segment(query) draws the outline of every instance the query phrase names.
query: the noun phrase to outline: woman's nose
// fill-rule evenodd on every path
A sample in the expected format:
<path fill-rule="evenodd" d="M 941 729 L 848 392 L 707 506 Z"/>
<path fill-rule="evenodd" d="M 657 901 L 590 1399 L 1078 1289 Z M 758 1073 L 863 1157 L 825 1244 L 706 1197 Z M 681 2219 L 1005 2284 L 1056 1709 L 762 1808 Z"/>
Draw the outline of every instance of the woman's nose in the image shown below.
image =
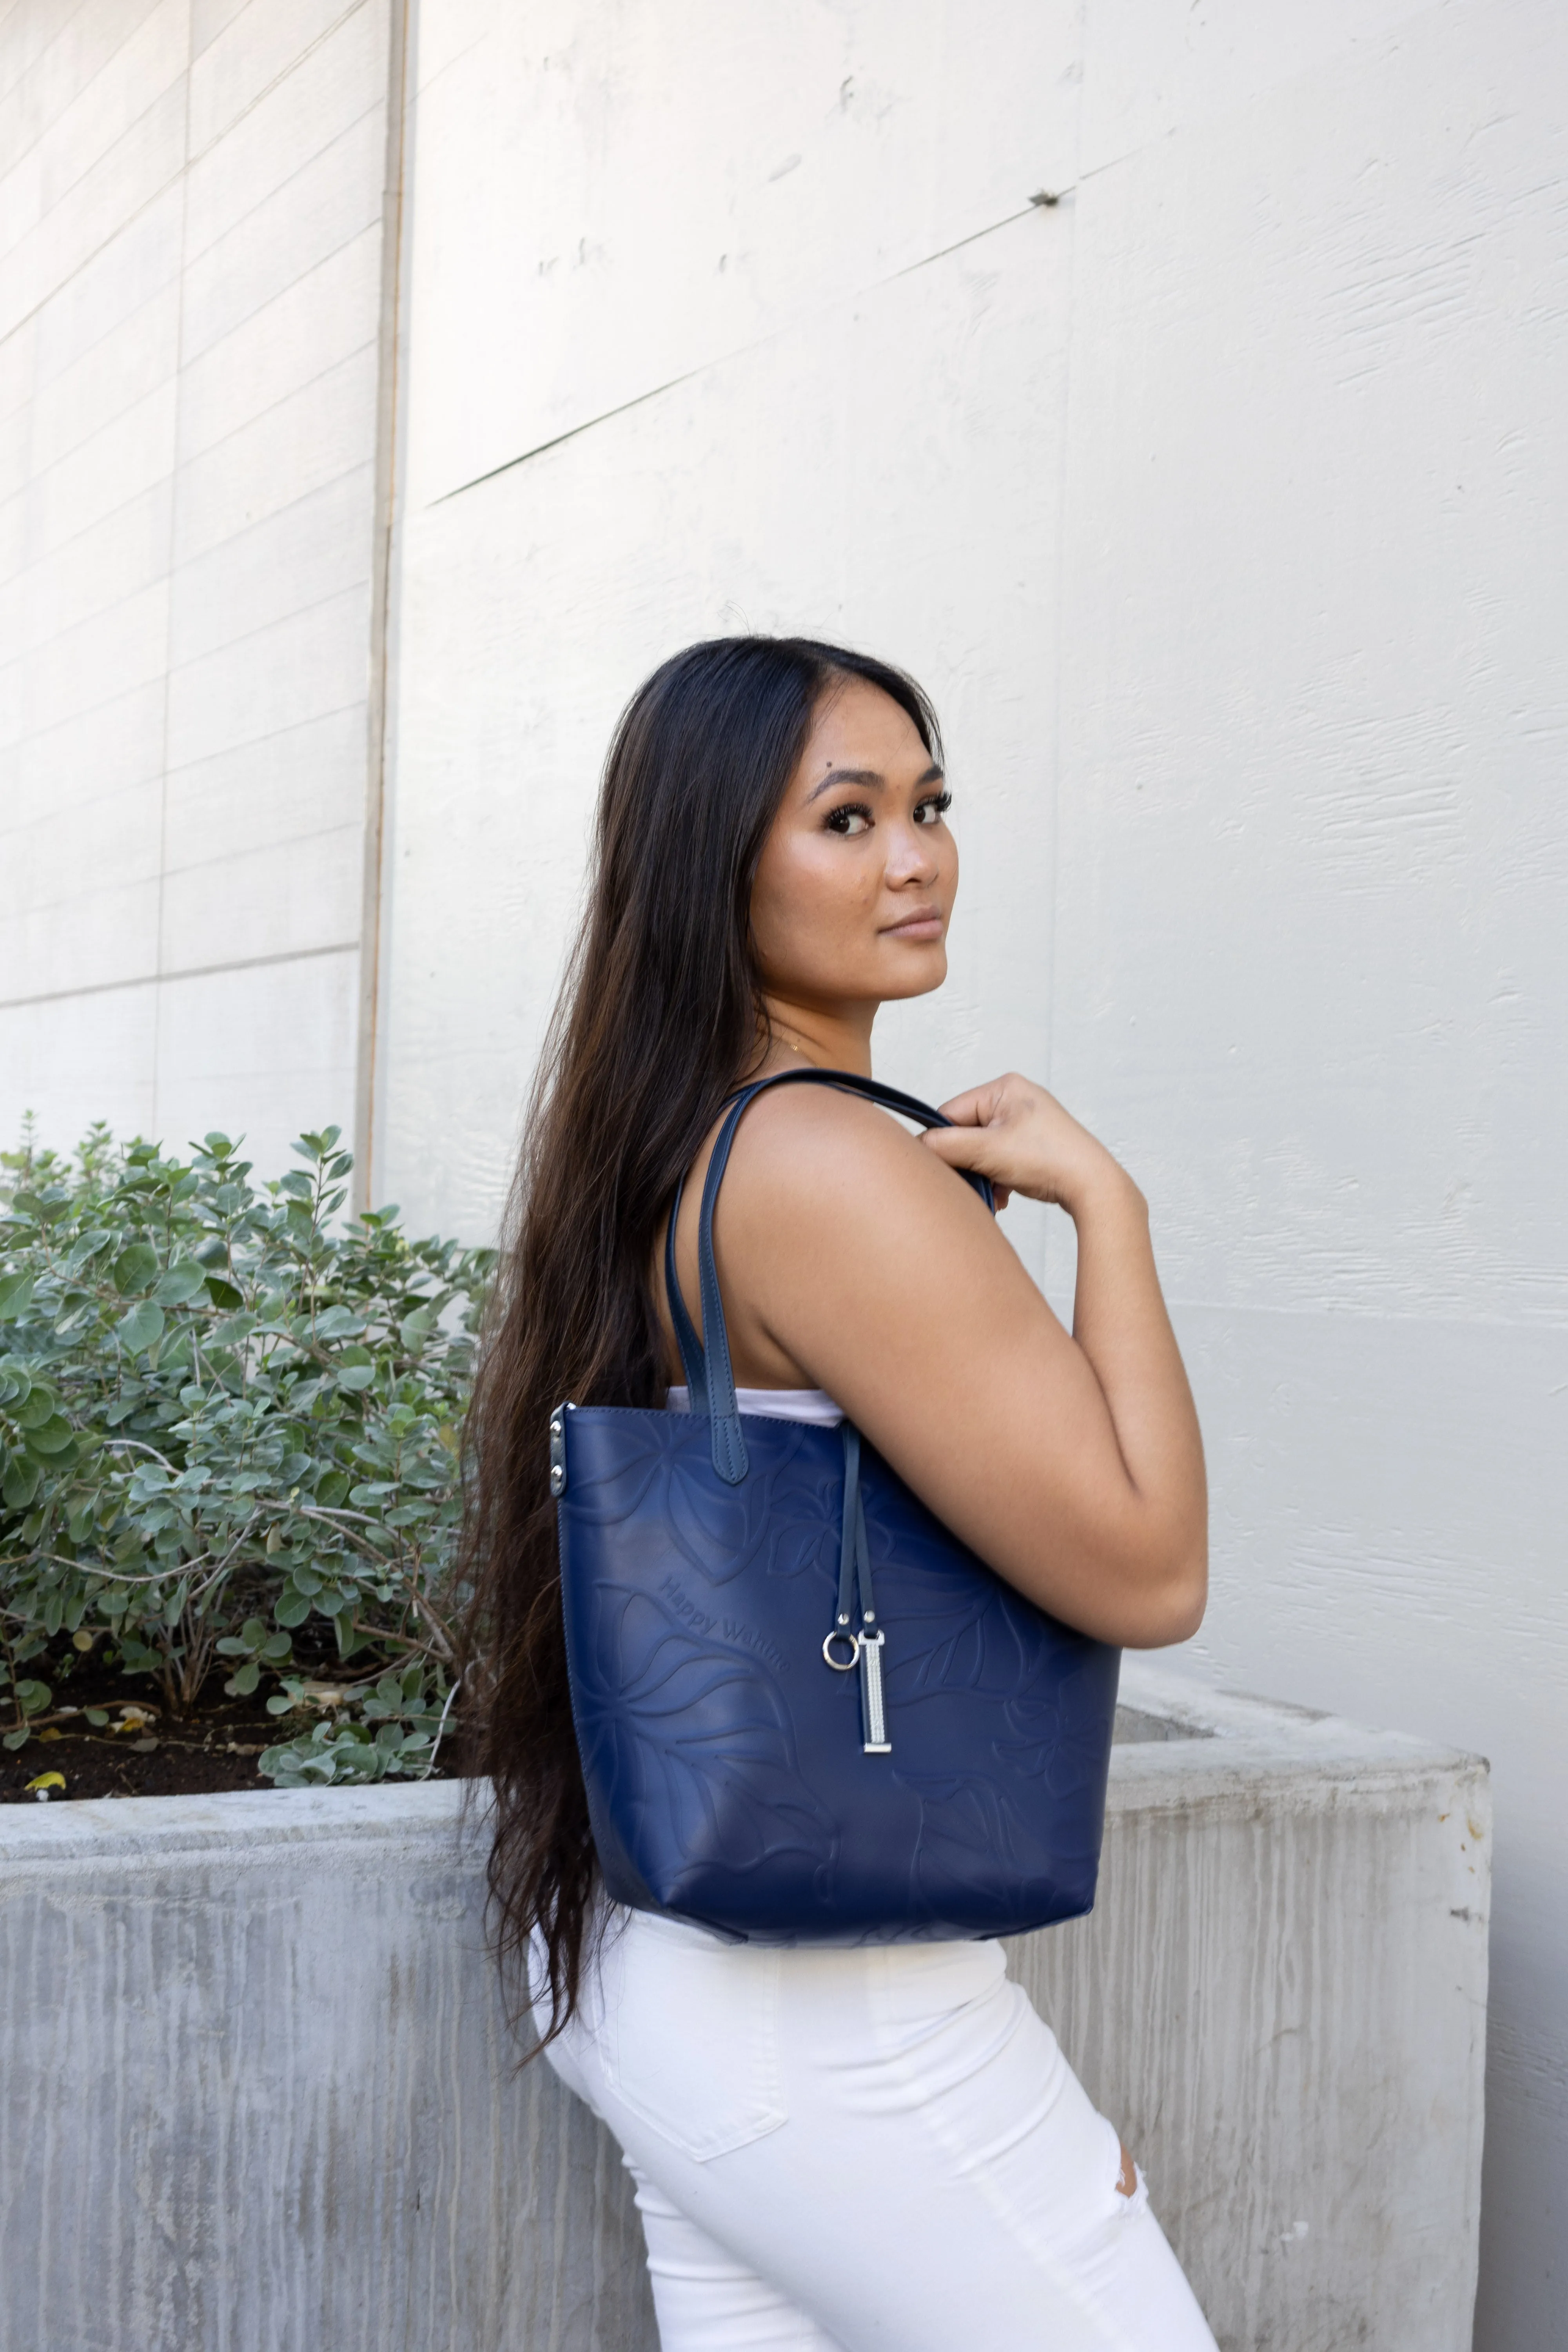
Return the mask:
<path fill-rule="evenodd" d="M 929 883 L 936 877 L 937 866 L 933 843 L 930 836 L 935 829 L 902 823 L 889 829 L 893 837 L 889 841 L 885 875 L 889 887 Z"/>

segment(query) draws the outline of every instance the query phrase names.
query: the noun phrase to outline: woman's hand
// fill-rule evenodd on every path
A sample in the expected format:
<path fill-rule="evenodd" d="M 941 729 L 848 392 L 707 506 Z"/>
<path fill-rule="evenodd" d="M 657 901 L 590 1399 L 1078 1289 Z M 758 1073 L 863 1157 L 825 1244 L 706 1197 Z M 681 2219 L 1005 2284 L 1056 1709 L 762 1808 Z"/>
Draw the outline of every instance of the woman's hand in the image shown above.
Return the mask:
<path fill-rule="evenodd" d="M 1032 1199 L 1059 1205 L 1076 1218 L 1083 1205 L 1108 1188 L 1136 1189 L 1110 1152 L 1045 1089 L 1014 1072 L 966 1092 L 941 1106 L 952 1127 L 925 1130 L 923 1141 L 950 1166 L 984 1174 L 994 1182 L 999 1210 L 1014 1192 Z"/>

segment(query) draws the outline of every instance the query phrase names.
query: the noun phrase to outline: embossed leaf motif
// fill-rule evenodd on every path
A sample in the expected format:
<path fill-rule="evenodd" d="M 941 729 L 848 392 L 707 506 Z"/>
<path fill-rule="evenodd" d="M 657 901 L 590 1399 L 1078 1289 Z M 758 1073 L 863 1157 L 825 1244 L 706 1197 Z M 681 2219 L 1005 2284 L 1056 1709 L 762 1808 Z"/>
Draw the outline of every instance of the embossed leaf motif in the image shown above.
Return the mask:
<path fill-rule="evenodd" d="M 1054 1696 L 1046 1696 L 1043 1681 L 1039 1696 L 1027 1689 L 1007 1703 L 1005 1712 L 1015 1739 L 997 1741 L 997 1752 L 1026 1777 L 1042 1778 L 1052 1798 L 1064 1798 L 1090 1784 L 1104 1771 L 1103 1736 L 1105 1704 L 1099 1677 L 1081 1667 L 1057 1684 Z"/>
<path fill-rule="evenodd" d="M 590 1470 L 574 1463 L 567 1505 L 572 1516 L 592 1523 L 615 1525 L 632 1517 L 640 1509 L 663 1470 L 668 1457 L 666 1447 L 639 1425 L 638 1416 L 629 1415 L 606 1470 Z"/>
<path fill-rule="evenodd" d="M 705 1856 L 721 1854 L 726 1872 L 746 1873 L 793 1851 L 817 1861 L 832 1825 L 810 1796 L 798 1770 L 787 1711 L 770 1675 L 753 1659 L 743 1659 L 643 1592 L 605 1585 L 598 1593 L 594 1654 L 602 1675 L 599 1689 L 578 1694 L 584 1740 L 609 1756 L 616 1814 L 630 1823 L 652 1817 L 661 1823 L 656 1845 L 700 1870 Z M 666 1901 L 673 1890 L 655 1887 Z"/>
<path fill-rule="evenodd" d="M 795 1573 L 814 1559 L 829 1527 L 830 1490 L 820 1496 L 802 1480 L 798 1465 L 802 1433 L 786 1423 L 772 1422 L 760 1430 L 750 1421 L 746 1430 L 753 1459 L 749 1475 L 735 1487 L 722 1484 L 712 1472 L 707 1422 L 694 1416 L 698 1426 L 685 1433 L 669 1457 L 668 1528 L 683 1557 L 712 1585 L 727 1583 L 759 1560 L 774 1572 Z M 814 1529 L 803 1521 L 803 1508 L 815 1504 L 820 1507 L 820 1526 Z M 788 1508 L 779 1508 L 780 1482 L 788 1482 Z"/>
<path fill-rule="evenodd" d="M 900 1771 L 895 1776 L 919 1797 L 921 1823 L 910 1868 L 910 1895 L 913 1909 L 939 1916 L 954 1906 L 972 1911 L 977 1893 L 973 1857 L 984 1853 L 989 1866 L 984 1895 L 999 1919 L 1011 1914 L 1020 1889 L 1049 1879 L 1059 1858 L 1042 1841 L 1013 1786 L 1004 1775 L 915 1776 Z"/>

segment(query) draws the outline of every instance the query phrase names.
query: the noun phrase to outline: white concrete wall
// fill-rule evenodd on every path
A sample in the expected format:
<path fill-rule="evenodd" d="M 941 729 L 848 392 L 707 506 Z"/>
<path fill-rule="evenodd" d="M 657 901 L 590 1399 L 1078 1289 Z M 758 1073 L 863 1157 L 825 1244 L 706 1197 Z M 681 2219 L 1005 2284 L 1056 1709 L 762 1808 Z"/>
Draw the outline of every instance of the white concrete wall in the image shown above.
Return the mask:
<path fill-rule="evenodd" d="M 216 1125 L 244 1132 L 267 1173 L 301 1125 L 354 1118 L 367 745 L 389 0 L 15 0 L 0 15 L 0 1139 L 32 1108 L 46 1141 L 68 1145 L 93 1117 L 183 1146 Z"/>
<path fill-rule="evenodd" d="M 1143 1179 L 1208 1431 L 1215 1488 L 1215 1600 L 1182 1669 L 1484 1748 L 1496 1763 L 1498 1910 L 1482 2352 L 1535 2352 L 1567 2342 L 1552 2266 L 1568 2229 L 1568 1867 L 1558 1817 L 1568 1780 L 1564 1165 L 1563 522 L 1568 18 L 1551 0 L 1340 0 L 1318 9 L 1258 0 L 784 0 L 737 9 L 709 0 L 421 0 L 417 26 L 396 709 L 377 1184 L 426 1221 L 489 1230 L 575 898 L 597 765 L 616 708 L 654 661 L 693 635 L 745 625 L 838 633 L 908 662 L 934 690 L 948 724 L 965 877 L 946 1000 L 889 1022 L 881 1066 L 935 1097 L 1010 1063 L 1047 1076 Z M 1028 1210 L 1008 1213 L 1020 1246 L 1059 1297 L 1070 1272 L 1063 1240 Z"/>
<path fill-rule="evenodd" d="M 630 2189 L 607 2135 L 542 2065 L 514 2074 L 493 1969 L 482 1948 L 483 1844 L 456 1848 L 452 1784 L 0 1808 L 0 2352 L 653 2352 L 654 2332 Z M 1125 1677 L 1139 1740 L 1113 1749 L 1100 1899 L 1091 1918 L 1014 1942 L 1008 1956 L 1097 2100 L 1124 2132 L 1226 2352 L 1466 2352 L 1475 2269 L 1489 1843 L 1485 1770 L 1431 1745 L 1241 1701 L 1188 1706 L 1137 1665 Z M 1274 2126 L 1305 2110 L 1307 2131 Z"/>

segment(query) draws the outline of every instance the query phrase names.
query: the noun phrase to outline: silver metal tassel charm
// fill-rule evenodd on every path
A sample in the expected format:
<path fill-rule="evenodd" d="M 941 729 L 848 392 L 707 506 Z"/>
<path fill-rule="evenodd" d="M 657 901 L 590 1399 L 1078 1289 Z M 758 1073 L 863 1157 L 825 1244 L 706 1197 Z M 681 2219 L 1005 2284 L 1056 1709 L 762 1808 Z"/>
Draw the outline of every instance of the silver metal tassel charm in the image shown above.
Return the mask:
<path fill-rule="evenodd" d="M 863 1749 L 868 1754 L 890 1754 L 892 1746 L 887 1735 L 882 1674 L 883 1633 L 879 1629 L 873 1637 L 863 1633 L 858 1637 L 861 1685 Z"/>

